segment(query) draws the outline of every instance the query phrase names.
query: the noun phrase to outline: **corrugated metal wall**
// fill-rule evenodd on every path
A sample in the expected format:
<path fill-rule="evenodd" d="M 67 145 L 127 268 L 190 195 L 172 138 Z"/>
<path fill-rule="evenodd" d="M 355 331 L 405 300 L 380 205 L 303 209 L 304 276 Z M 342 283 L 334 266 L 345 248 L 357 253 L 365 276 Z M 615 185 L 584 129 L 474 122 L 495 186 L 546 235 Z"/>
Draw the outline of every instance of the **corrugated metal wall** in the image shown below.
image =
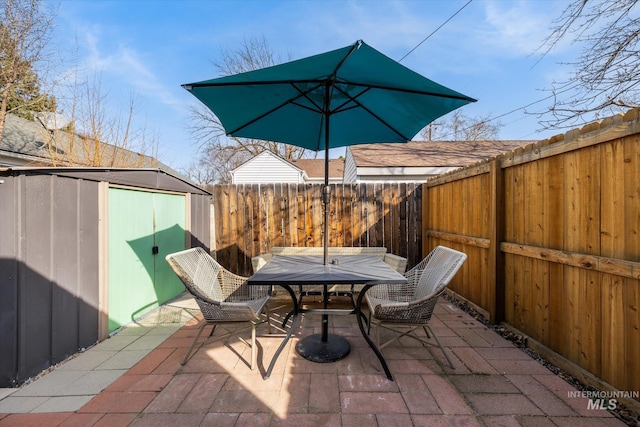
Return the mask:
<path fill-rule="evenodd" d="M 98 183 L 82 180 L 71 180 L 54 176 L 19 176 L 0 177 L 4 182 L 0 186 L 0 386 L 16 385 L 83 348 L 96 343 L 98 335 Z"/>
<path fill-rule="evenodd" d="M 190 224 L 186 239 L 194 246 L 210 247 L 210 195 L 182 181 L 159 171 L 105 171 L 101 175 L 97 170 L 84 171 L 20 170 L 0 170 L 0 387 L 19 385 L 30 377 L 97 342 L 100 334 L 99 327 L 100 263 L 105 261 L 100 259 L 100 178 L 108 178 L 109 182 L 122 185 L 138 182 L 150 189 L 164 189 L 181 192 L 193 191 L 188 197 Z"/>

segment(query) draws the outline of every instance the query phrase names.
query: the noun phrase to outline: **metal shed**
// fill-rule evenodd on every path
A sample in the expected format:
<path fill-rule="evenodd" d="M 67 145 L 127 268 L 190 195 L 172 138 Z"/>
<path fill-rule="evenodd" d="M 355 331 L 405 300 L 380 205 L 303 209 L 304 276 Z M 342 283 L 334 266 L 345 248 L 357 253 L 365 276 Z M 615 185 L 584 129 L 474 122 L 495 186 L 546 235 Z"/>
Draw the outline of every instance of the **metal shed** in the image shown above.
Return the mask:
<path fill-rule="evenodd" d="M 107 337 L 113 331 L 182 293 L 183 288 L 164 260 L 166 254 L 196 245 L 210 249 L 210 193 L 179 177 L 158 169 L 48 168 L 0 168 L 0 387 L 15 386 L 53 365 Z"/>

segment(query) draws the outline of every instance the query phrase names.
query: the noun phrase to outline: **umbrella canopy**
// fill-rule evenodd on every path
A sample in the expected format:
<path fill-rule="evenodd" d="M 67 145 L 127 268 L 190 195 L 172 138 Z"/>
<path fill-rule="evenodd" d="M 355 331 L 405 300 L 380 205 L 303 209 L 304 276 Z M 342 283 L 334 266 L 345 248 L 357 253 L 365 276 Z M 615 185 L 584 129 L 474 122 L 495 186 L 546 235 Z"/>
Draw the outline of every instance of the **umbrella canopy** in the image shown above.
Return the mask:
<path fill-rule="evenodd" d="M 474 99 L 427 79 L 386 56 L 360 40 L 350 46 L 294 61 L 249 72 L 182 85 L 215 113 L 228 135 L 281 142 L 317 151 L 325 150 L 325 186 L 323 192 L 325 265 L 327 262 L 329 201 L 328 170 L 329 149 L 358 144 L 409 142 L 417 132 L 433 120 L 470 102 Z"/>
<path fill-rule="evenodd" d="M 411 140 L 418 131 L 436 118 L 476 100 L 423 77 L 358 40 L 355 44 L 340 49 L 270 67 L 229 76 L 182 85 L 214 112 L 221 122 L 228 135 L 281 142 L 317 151 L 344 146 L 382 142 L 405 142 Z"/>

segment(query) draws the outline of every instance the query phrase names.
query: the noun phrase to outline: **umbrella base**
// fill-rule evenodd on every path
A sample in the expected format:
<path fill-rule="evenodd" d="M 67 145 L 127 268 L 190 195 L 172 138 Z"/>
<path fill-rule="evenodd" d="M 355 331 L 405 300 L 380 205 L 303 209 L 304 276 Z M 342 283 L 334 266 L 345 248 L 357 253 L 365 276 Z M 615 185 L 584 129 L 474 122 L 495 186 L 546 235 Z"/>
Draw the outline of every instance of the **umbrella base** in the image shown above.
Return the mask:
<path fill-rule="evenodd" d="M 328 336 L 327 342 L 322 342 L 321 334 L 315 334 L 307 337 L 298 342 L 296 346 L 296 350 L 299 355 L 308 360 L 318 363 L 328 363 L 337 361 L 346 357 L 350 352 L 350 346 L 348 341 L 341 336 L 330 334 Z"/>

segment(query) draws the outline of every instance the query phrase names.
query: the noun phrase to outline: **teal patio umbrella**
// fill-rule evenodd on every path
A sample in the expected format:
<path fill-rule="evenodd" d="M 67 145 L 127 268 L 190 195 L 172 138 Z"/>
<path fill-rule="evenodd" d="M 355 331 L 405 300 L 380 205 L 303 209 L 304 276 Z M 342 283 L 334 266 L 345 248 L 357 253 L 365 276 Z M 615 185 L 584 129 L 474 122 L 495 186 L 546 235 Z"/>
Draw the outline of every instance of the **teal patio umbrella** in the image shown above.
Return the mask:
<path fill-rule="evenodd" d="M 327 263 L 328 234 L 328 216 L 330 193 L 328 168 L 329 149 L 359 144 L 407 142 L 422 128 L 439 117 L 476 100 L 425 78 L 360 41 L 352 45 L 313 56 L 249 72 L 182 85 L 209 108 L 217 116 L 228 135 L 274 141 L 325 152 L 325 185 L 323 190 L 324 214 L 324 262 Z"/>

